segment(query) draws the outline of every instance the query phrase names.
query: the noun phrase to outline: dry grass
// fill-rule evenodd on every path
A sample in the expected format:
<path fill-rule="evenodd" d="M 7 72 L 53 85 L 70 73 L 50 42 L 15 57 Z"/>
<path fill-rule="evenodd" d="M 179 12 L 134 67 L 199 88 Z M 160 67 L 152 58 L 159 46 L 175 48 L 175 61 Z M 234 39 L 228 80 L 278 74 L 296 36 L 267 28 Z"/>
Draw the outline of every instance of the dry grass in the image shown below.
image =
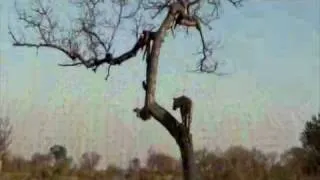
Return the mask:
<path fill-rule="evenodd" d="M 197 166 L 199 175 L 204 180 L 320 180 L 320 176 L 309 176 L 304 171 L 307 163 L 300 159 L 297 161 L 293 159 L 284 161 L 281 160 L 277 161 L 271 160 L 274 156 L 269 156 L 256 149 L 249 150 L 240 146 L 235 146 L 218 155 L 213 152 L 205 150 L 200 150 L 196 152 Z M 169 155 L 159 154 L 150 154 L 148 159 L 147 166 L 141 167 L 122 169 L 115 166 L 110 166 L 104 170 L 99 171 L 92 169 L 91 170 L 72 167 L 66 165 L 60 166 L 40 165 L 36 165 L 30 161 L 19 158 L 11 158 L 11 160 L 4 160 L 3 167 L 3 171 L 0 175 L 0 180 L 125 180 L 182 180 L 182 175 L 180 166 L 175 166 L 180 162 Z"/>

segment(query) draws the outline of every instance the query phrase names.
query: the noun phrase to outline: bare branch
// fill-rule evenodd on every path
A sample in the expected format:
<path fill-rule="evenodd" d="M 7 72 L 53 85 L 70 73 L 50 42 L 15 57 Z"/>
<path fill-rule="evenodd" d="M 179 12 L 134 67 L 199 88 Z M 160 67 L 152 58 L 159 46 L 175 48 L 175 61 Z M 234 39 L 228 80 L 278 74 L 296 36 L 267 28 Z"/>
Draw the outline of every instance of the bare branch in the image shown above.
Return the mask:
<path fill-rule="evenodd" d="M 8 26 L 9 31 L 9 35 L 10 35 L 14 42 L 15 43 L 19 42 L 18 41 L 14 34 L 13 34 L 10 26 Z"/>
<path fill-rule="evenodd" d="M 107 54 L 105 58 L 101 59 L 94 59 L 94 60 L 87 63 L 86 65 L 88 68 L 97 67 L 101 65 L 106 63 L 110 65 L 119 65 L 123 62 L 135 56 L 141 48 L 142 49 L 147 43 L 148 45 L 153 38 L 154 38 L 154 32 L 144 31 L 136 43 L 131 50 L 128 51 L 117 57 L 112 57 L 112 54 Z M 77 66 L 83 64 L 81 63 L 74 63 L 70 64 L 60 64 L 60 66 Z M 109 69 L 108 73 L 110 70 L 110 66 L 109 65 Z"/>
<path fill-rule="evenodd" d="M 83 57 L 76 53 L 70 52 L 63 48 L 57 45 L 52 44 L 40 43 L 39 44 L 25 43 L 16 42 L 12 44 L 14 45 L 12 46 L 16 46 L 33 47 L 38 48 L 43 47 L 52 48 L 58 50 L 62 52 L 72 59 L 76 59 L 76 58 L 80 60 L 82 64 L 86 66 L 86 68 L 87 66 L 88 68 L 87 63 L 84 59 Z"/>
<path fill-rule="evenodd" d="M 135 17 L 138 13 L 142 6 L 143 2 L 143 0 L 136 0 L 137 4 L 138 2 L 136 9 L 135 8 L 132 12 L 128 13 L 129 14 L 121 17 L 125 19 Z"/>
<path fill-rule="evenodd" d="M 152 19 L 155 19 L 165 8 L 169 8 L 170 3 L 171 5 L 171 0 L 166 0 L 166 2 L 165 3 L 155 2 L 149 2 L 149 7 L 148 5 L 144 7 L 146 8 L 144 9 L 157 9 L 157 11 L 152 17 Z"/>
<path fill-rule="evenodd" d="M 73 4 L 83 12 L 81 16 L 74 22 L 80 25 L 79 29 L 75 28 L 68 31 L 68 30 L 56 32 L 57 26 L 57 22 L 51 19 L 55 17 L 51 13 L 51 8 L 44 6 L 43 1 L 35 0 L 35 3 L 31 9 L 27 11 L 16 7 L 18 19 L 24 23 L 26 27 L 37 31 L 35 31 L 40 37 L 33 44 L 29 41 L 19 40 L 15 35 L 13 31 L 9 28 L 9 33 L 14 42 L 13 43 L 14 46 L 21 46 L 37 48 L 44 47 L 55 49 L 62 52 L 74 61 L 78 60 L 81 62 L 75 62 L 71 64 L 58 64 L 61 66 L 74 66 L 83 65 L 88 68 L 92 68 L 95 73 L 99 65 L 106 63 L 113 65 L 118 64 L 134 56 L 140 47 L 135 47 L 132 52 L 127 52 L 115 59 L 109 58 L 113 56 L 109 52 L 112 47 L 113 42 L 119 29 L 122 19 L 131 17 L 123 16 L 124 1 L 115 1 L 111 3 L 118 7 L 120 11 L 116 12 L 117 16 L 117 20 L 114 24 L 110 21 L 104 21 L 110 25 L 111 30 L 108 42 L 104 39 L 99 32 L 103 28 L 98 27 L 98 23 L 104 20 L 102 19 L 98 20 L 101 13 L 100 6 L 104 1 L 100 0 L 77 0 L 69 1 Z M 109 77 L 110 69 L 111 65 L 107 69 L 107 77 Z"/>
<path fill-rule="evenodd" d="M 118 14 L 117 21 L 113 29 L 110 40 L 108 46 L 108 51 L 110 50 L 111 46 L 116 34 L 122 19 L 123 8 L 123 4 L 121 2 L 120 5 L 120 10 Z"/>
<path fill-rule="evenodd" d="M 108 79 L 110 75 L 111 66 L 113 65 L 109 64 L 107 70 L 107 74 L 105 78 L 105 80 L 109 80 Z"/>
<path fill-rule="evenodd" d="M 236 7 L 241 7 L 242 5 L 243 0 L 227 0 L 234 5 Z"/>
<path fill-rule="evenodd" d="M 98 41 L 105 51 L 106 54 L 108 51 L 108 50 L 105 44 L 101 39 L 98 34 L 92 31 L 91 31 L 86 27 L 85 27 L 84 23 L 82 27 L 82 28 L 84 32 L 88 33 L 90 35 L 94 36 Z"/>
<path fill-rule="evenodd" d="M 75 62 L 70 64 L 58 64 L 61 66 L 76 66 L 83 65 L 88 68 L 92 68 L 94 73 L 101 64 L 117 65 L 135 56 L 139 49 L 145 47 L 146 43 L 137 45 L 137 42 L 132 49 L 117 57 L 113 57 L 110 51 L 115 41 L 117 34 L 124 19 L 131 19 L 135 24 L 133 32 L 137 38 L 142 30 L 152 31 L 155 26 L 151 23 L 145 22 L 145 16 L 140 10 L 148 11 L 149 10 L 155 11 L 155 14 L 150 17 L 154 19 L 166 9 L 174 9 L 183 12 L 183 17 L 176 24 L 185 27 L 187 34 L 189 27 L 195 27 L 199 32 L 202 44 L 202 58 L 200 61 L 202 65 L 198 66 L 201 71 L 205 71 L 204 62 L 208 60 L 208 55 L 212 55 L 212 50 L 207 47 L 201 25 L 211 30 L 210 22 L 219 17 L 219 11 L 222 5 L 220 0 L 140 0 L 136 1 L 136 6 L 129 11 L 123 9 L 128 6 L 128 2 L 123 0 L 115 0 L 108 2 L 111 6 L 116 16 L 107 13 L 103 8 L 105 4 L 105 0 L 68 0 L 80 11 L 77 21 L 73 21 L 75 24 L 74 29 L 69 30 L 59 27 L 57 22 L 54 18 L 52 7 L 40 0 L 35 0 L 35 3 L 30 10 L 17 10 L 18 19 L 24 23 L 26 27 L 39 35 L 39 38 L 32 43 L 29 41 L 23 41 L 16 37 L 16 36 L 10 28 L 9 33 L 14 42 L 14 46 L 36 47 L 34 48 L 46 47 L 56 49 L 64 53 Z M 241 5 L 242 0 L 226 0 L 237 8 Z M 211 11 L 206 14 L 200 13 L 203 7 L 212 5 Z M 109 73 L 111 66 L 108 67 L 107 77 L 109 77 Z M 167 11 L 169 13 L 174 14 L 177 12 L 171 12 Z M 125 16 L 123 12 L 129 12 Z M 182 6 L 178 8 L 172 6 Z M 108 19 L 109 16 L 113 18 Z M 110 29 L 106 31 L 105 28 Z"/>

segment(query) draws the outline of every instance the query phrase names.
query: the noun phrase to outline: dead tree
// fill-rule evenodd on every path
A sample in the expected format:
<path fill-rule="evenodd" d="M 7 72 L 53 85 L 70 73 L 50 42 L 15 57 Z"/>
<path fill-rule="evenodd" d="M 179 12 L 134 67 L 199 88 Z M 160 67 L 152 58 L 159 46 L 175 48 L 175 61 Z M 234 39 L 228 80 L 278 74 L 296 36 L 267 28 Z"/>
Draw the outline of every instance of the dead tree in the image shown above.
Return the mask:
<path fill-rule="evenodd" d="M 72 25 L 70 29 L 64 27 L 58 21 L 54 20 L 55 15 L 49 2 L 45 0 L 35 0 L 33 6 L 27 10 L 17 8 L 17 12 L 18 18 L 24 26 L 23 30 L 16 34 L 9 25 L 9 33 L 13 41 L 13 46 L 28 47 L 39 49 L 44 47 L 57 50 L 63 53 L 73 61 L 71 64 L 60 64 L 60 66 L 83 66 L 96 72 L 99 66 L 108 64 L 106 80 L 109 76 L 111 67 L 115 65 L 120 65 L 126 61 L 137 55 L 139 50 L 144 51 L 146 62 L 146 81 L 142 84 L 145 91 L 145 101 L 143 107 L 134 109 L 138 117 L 145 121 L 153 118 L 163 125 L 174 139 L 179 147 L 181 153 L 182 165 L 184 173 L 184 179 L 189 180 L 193 180 L 197 179 L 194 166 L 192 136 L 180 122 L 164 108 L 157 103 L 156 98 L 156 90 L 159 56 L 160 52 L 165 36 L 168 31 L 175 31 L 175 27 L 184 27 L 188 30 L 190 28 L 195 28 L 199 33 L 201 39 L 202 49 L 200 53 L 202 57 L 200 60 L 196 70 L 200 72 L 215 73 L 218 66 L 216 61 L 211 65 L 208 63 L 212 54 L 212 43 L 205 42 L 204 35 L 202 27 L 207 27 L 210 31 L 210 22 L 219 17 L 219 9 L 224 1 L 230 2 L 237 8 L 242 0 L 142 0 L 132 1 L 136 6 L 131 5 L 128 0 L 110 0 L 106 2 L 105 0 L 73 0 L 68 2 L 72 4 L 71 8 L 79 8 L 76 12 L 80 12 L 78 17 L 69 22 Z M 117 56 L 110 51 L 122 23 L 129 20 L 134 23 L 132 32 L 136 35 L 137 40 L 131 49 L 124 53 Z M 37 35 L 34 40 L 25 38 L 22 33 L 28 33 L 28 38 L 32 37 L 29 33 Z M 146 19 L 148 11 L 156 11 L 152 18 Z M 207 13 L 200 13 L 204 7 L 209 8 Z M 156 23 L 157 18 L 161 20 L 160 24 Z M 116 15 L 109 13 L 113 11 L 117 14 Z M 159 17 L 160 13 L 164 16 Z M 16 26 L 14 30 L 19 29 Z"/>

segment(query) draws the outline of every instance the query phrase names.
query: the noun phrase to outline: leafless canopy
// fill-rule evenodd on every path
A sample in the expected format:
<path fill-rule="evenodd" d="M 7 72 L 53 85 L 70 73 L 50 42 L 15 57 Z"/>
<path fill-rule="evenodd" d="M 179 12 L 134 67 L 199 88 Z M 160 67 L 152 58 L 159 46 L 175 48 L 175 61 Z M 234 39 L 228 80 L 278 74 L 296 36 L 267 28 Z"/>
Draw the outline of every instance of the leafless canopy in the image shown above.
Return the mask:
<path fill-rule="evenodd" d="M 59 50 L 74 61 L 70 64 L 59 64 L 62 66 L 77 66 L 82 65 L 95 71 L 102 65 L 107 64 L 107 78 L 112 65 L 118 65 L 136 55 L 138 51 L 147 47 L 146 37 L 147 33 L 159 26 L 164 16 L 173 5 L 177 4 L 177 2 L 187 4 L 188 8 L 188 15 L 200 23 L 198 31 L 202 33 L 204 26 L 210 34 L 211 26 L 211 22 L 220 17 L 222 2 L 229 2 L 236 7 L 241 6 L 242 0 L 196 0 L 192 1 L 186 0 L 138 0 L 134 1 L 122 0 L 69 0 L 66 2 L 58 2 L 63 4 L 53 4 L 59 1 L 47 0 L 30 0 L 28 4 L 16 3 L 16 9 L 19 21 L 25 26 L 23 27 L 16 25 L 10 24 L 9 28 L 9 32 L 12 38 L 14 46 L 19 46 L 39 48 L 44 47 Z M 212 58 L 214 44 L 212 40 L 205 40 L 201 33 L 202 49 L 199 53 L 201 57 L 197 66 L 197 71 L 214 73 L 218 65 Z M 137 38 L 136 42 L 130 50 L 124 53 L 120 54 L 114 47 L 116 43 L 115 38 L 125 32 L 128 39 L 130 34 Z M 195 26 L 195 24 L 185 22 L 181 27 L 185 27 L 187 34 L 189 26 Z M 68 7 L 68 9 L 63 10 L 64 7 Z"/>
<path fill-rule="evenodd" d="M 82 154 L 81 158 L 80 167 L 82 169 L 86 169 L 93 170 L 98 164 L 101 159 L 101 155 L 100 155 L 96 152 L 84 152 L 86 153 Z"/>

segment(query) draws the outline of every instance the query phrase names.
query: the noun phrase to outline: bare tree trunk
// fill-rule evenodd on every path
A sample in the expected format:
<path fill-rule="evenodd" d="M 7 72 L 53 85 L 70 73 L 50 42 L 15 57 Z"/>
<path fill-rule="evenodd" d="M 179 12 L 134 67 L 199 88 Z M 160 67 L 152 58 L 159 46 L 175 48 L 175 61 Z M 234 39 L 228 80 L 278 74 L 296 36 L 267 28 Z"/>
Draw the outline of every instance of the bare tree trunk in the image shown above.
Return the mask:
<path fill-rule="evenodd" d="M 193 146 L 192 139 L 192 135 L 190 134 L 186 134 L 181 137 L 182 139 L 180 140 L 179 149 L 180 149 L 182 162 L 184 179 L 187 180 L 194 180 L 198 179 L 196 171 L 196 169 L 194 157 Z"/>
<path fill-rule="evenodd" d="M 182 163 L 184 180 L 197 180 L 198 178 L 196 172 L 196 170 L 193 150 L 192 135 L 188 133 L 186 128 L 183 124 L 179 122 L 167 111 L 162 107 L 156 103 L 154 103 L 150 105 L 148 109 L 152 117 L 154 117 L 161 125 L 165 127 L 170 134 L 175 140 L 180 149 Z"/>
<path fill-rule="evenodd" d="M 151 116 L 157 120 L 161 124 L 165 127 L 174 139 L 179 147 L 181 155 L 184 179 L 187 180 L 196 180 L 194 157 L 193 149 L 192 136 L 187 130 L 185 126 L 179 122 L 169 112 L 159 105 L 157 104 L 155 96 L 156 90 L 156 82 L 158 70 L 158 64 L 161 47 L 166 33 L 173 21 L 175 21 L 173 14 L 168 13 L 166 18 L 162 23 L 160 27 L 155 33 L 154 42 L 152 45 L 151 54 L 147 57 L 146 80 L 147 85 L 146 89 L 145 102 L 143 109 L 137 111 L 138 113 L 137 115 L 143 119 L 143 120 L 147 120 L 151 118 Z"/>

